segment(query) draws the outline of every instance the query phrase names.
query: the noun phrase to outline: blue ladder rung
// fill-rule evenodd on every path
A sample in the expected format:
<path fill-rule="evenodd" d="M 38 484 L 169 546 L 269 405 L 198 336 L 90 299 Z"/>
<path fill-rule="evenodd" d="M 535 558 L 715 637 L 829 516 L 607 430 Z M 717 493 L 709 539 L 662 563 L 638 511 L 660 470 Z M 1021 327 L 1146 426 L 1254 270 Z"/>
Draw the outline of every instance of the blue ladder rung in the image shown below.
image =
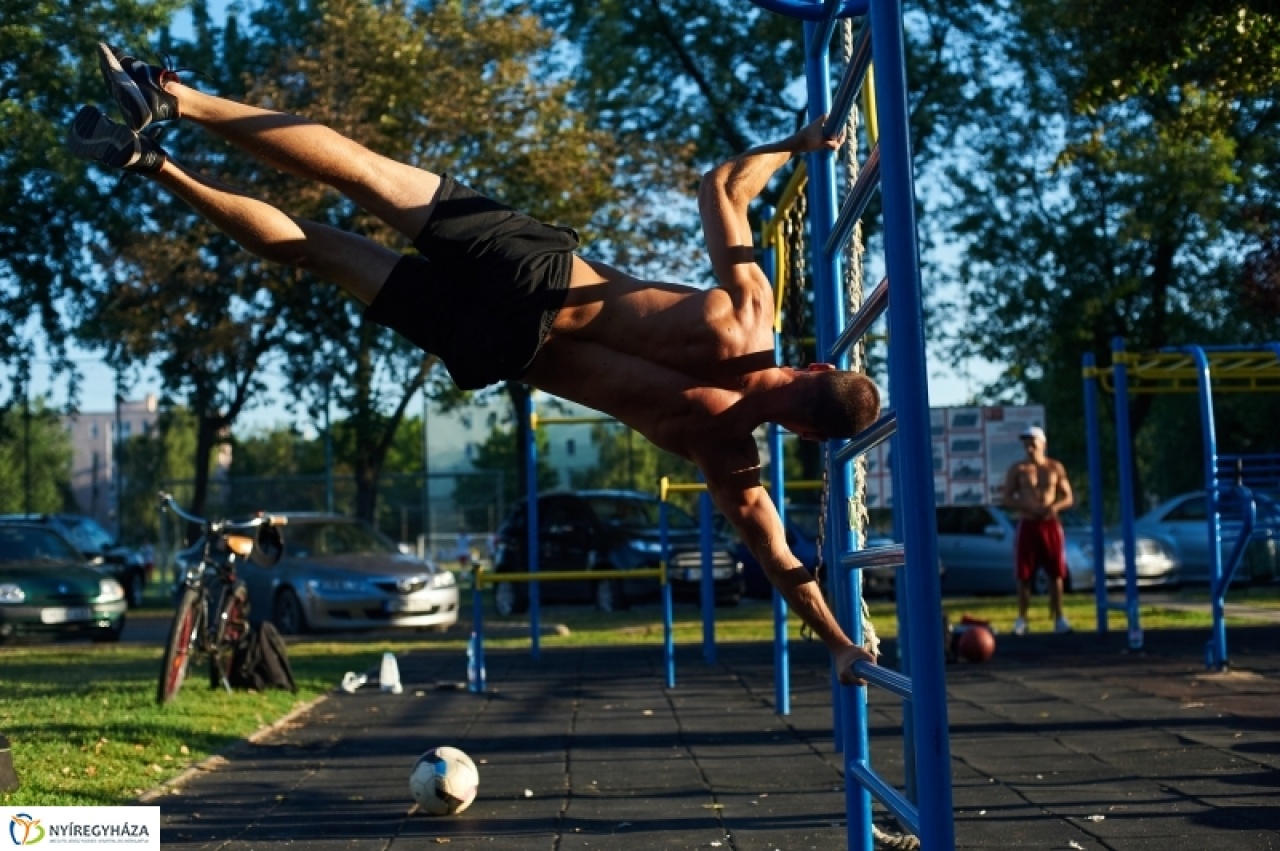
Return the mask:
<path fill-rule="evenodd" d="M 897 417 L 895 411 L 891 409 L 884 412 L 877 421 L 854 437 L 834 453 L 836 463 L 844 463 L 878 445 L 893 435 L 897 429 Z"/>
<path fill-rule="evenodd" d="M 857 180 L 841 208 L 830 235 L 824 246 L 825 257 L 832 257 L 849 239 L 857 222 L 861 217 L 875 190 L 879 187 L 880 165 L 880 150 L 878 142 L 871 150 L 859 173 Z"/>
<path fill-rule="evenodd" d="M 920 832 L 918 809 L 899 792 L 880 778 L 869 766 L 861 762 L 853 762 L 849 769 L 861 784 L 893 814 L 908 832 L 918 836 Z"/>
<path fill-rule="evenodd" d="M 847 553 L 840 558 L 840 565 L 852 569 L 885 568 L 896 568 L 905 566 L 905 547 L 901 544 L 894 545 L 866 548 Z"/>
<path fill-rule="evenodd" d="M 870 35 L 870 27 L 864 25 L 860 29 L 855 41 L 850 59 L 832 101 L 832 106 L 823 128 L 824 134 L 830 137 L 836 136 L 845 125 L 855 99 L 863 84 L 872 59 Z M 845 140 L 852 145 L 854 140 Z"/>
<path fill-rule="evenodd" d="M 869 683 L 876 685 L 906 700 L 913 700 L 913 690 L 911 680 L 907 677 L 896 671 L 866 662 L 856 662 L 853 668 L 854 672 Z"/>
<path fill-rule="evenodd" d="M 827 359 L 831 363 L 836 363 L 855 342 L 862 337 L 888 306 L 888 279 L 884 278 L 865 299 L 858 311 L 832 347 Z"/>

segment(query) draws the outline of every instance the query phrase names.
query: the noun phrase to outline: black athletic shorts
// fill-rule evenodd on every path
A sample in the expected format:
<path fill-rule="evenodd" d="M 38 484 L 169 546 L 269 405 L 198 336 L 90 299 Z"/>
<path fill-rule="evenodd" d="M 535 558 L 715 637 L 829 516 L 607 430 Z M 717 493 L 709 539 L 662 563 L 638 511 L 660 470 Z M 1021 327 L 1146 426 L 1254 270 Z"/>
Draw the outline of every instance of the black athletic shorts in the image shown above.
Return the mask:
<path fill-rule="evenodd" d="M 546 225 L 480 194 L 445 175 L 430 220 L 413 244 L 422 255 L 407 255 L 399 261 L 364 316 L 399 333 L 419 347 L 441 358 L 459 389 L 478 389 L 498 381 L 523 377 L 539 350 L 567 294 L 573 255 L 579 241 L 573 230 Z"/>

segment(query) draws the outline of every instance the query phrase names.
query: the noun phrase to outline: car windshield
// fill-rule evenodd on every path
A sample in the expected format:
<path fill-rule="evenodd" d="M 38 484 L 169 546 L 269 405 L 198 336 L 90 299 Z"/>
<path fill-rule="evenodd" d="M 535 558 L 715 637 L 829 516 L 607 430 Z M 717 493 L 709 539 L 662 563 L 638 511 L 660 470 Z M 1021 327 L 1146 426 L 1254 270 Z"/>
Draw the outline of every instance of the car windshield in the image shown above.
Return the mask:
<path fill-rule="evenodd" d="M 659 501 L 630 497 L 592 495 L 585 497 L 586 502 L 598 518 L 607 524 L 629 530 L 644 531 L 656 530 L 659 526 Z M 697 528 L 698 524 L 691 515 L 674 505 L 668 504 L 668 528 L 674 530 L 687 530 Z"/>
<path fill-rule="evenodd" d="M 68 534 L 74 543 L 83 553 L 102 553 L 113 545 L 113 538 L 96 521 L 90 518 L 77 518 L 68 523 Z"/>
<path fill-rule="evenodd" d="M 285 528 L 286 555 L 297 557 L 349 555 L 360 554 L 398 554 L 397 546 L 379 533 L 361 523 L 349 522 L 294 522 Z"/>
<path fill-rule="evenodd" d="M 59 561 L 82 560 L 81 555 L 58 534 L 50 530 L 30 527 L 13 526 L 0 528 L 0 562 Z"/>

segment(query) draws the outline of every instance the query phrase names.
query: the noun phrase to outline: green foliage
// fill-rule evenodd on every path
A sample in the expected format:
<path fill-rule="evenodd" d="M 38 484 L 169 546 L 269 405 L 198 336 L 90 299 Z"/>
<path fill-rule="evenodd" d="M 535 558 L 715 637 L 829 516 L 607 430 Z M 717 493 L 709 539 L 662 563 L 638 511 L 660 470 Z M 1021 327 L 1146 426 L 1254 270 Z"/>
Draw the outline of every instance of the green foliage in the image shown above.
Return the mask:
<path fill-rule="evenodd" d="M 0 321 L 0 369 L 23 375 L 40 348 L 62 358 L 69 328 L 60 314 L 64 298 L 81 290 L 91 269 L 84 249 L 93 245 L 98 230 L 116 217 L 116 211 L 100 203 L 100 191 L 79 178 L 84 170 L 62 145 L 66 126 L 82 104 L 102 100 L 102 83 L 95 64 L 88 61 L 104 31 L 130 38 L 166 24 L 179 3 L 168 0 L 139 4 L 81 0 L 0 0 L 0 133 L 6 141 L 0 156 Z M 69 362 L 58 366 L 70 371 Z"/>
<path fill-rule="evenodd" d="M 192 477 L 192 464 L 196 442 L 196 418 L 184 408 L 166 408 L 161 410 L 155 426 L 149 433 L 134 435 L 121 443 L 119 460 L 122 478 L 121 505 L 121 534 L 125 544 L 155 543 L 163 539 L 160 527 L 162 519 L 157 509 L 157 494 L 177 480 L 189 481 Z M 190 504 L 191 494 L 188 488 L 174 495 L 185 506 Z"/>
<path fill-rule="evenodd" d="M 503 504 L 509 506 L 526 495 L 521 489 L 520 460 L 521 456 L 513 427 L 496 426 L 477 450 L 472 466 L 480 472 L 501 474 Z M 485 506 L 492 504 L 494 496 L 494 483 L 490 476 L 459 477 L 455 491 L 455 500 L 459 506 L 468 507 L 466 521 L 470 529 L 484 529 L 489 527 L 490 519 L 485 513 Z M 545 429 L 537 433 L 538 460 L 537 473 L 537 484 L 540 491 L 554 488 L 558 483 L 558 473 L 547 463 L 549 440 Z"/>
<path fill-rule="evenodd" d="M 0 415 L 0 513 L 40 513 L 64 511 L 71 504 L 70 477 L 72 450 L 68 434 L 55 410 L 51 409 L 45 399 L 34 399 L 28 411 L 20 405 L 9 408 Z"/>
<path fill-rule="evenodd" d="M 1274 338 L 1280 330 L 1280 311 L 1263 309 L 1268 293 L 1249 286 L 1245 270 L 1274 230 L 1274 217 L 1280 181 L 1272 165 L 1280 158 L 1280 115 L 1272 108 L 1278 88 L 1273 64 L 1247 71 L 1230 70 L 1274 46 L 1275 22 L 1245 4 L 1237 26 L 1207 25 L 1203 13 L 1213 4 L 1124 4 L 1025 2 L 984 7 L 1000 24 L 1001 36 L 972 51 L 972 126 L 955 140 L 957 148 L 948 166 L 949 202 L 943 211 L 963 249 L 959 274 L 966 291 L 955 312 L 966 319 L 957 332 L 956 354 L 1005 364 L 1003 375 L 983 396 L 990 401 L 1025 398 L 1046 404 L 1054 432 L 1053 455 L 1064 457 L 1080 483 L 1085 463 L 1080 367 L 1085 351 L 1105 357 L 1113 337 L 1124 336 L 1133 351 L 1187 343 L 1245 343 Z M 1199 430 L 1182 427 L 1185 416 L 1144 396 L 1131 409 L 1135 432 L 1151 428 L 1150 439 L 1139 437 L 1141 471 L 1154 471 L 1164 458 L 1198 458 Z M 1280 414 L 1272 399 L 1254 395 L 1247 406 L 1271 411 Z M 1162 486 L 1179 487 L 1183 477 L 1161 476 Z M 1188 48 L 1197 58 L 1185 64 Z"/>
<path fill-rule="evenodd" d="M 661 478 L 668 477 L 674 482 L 695 482 L 699 473 L 692 463 L 656 447 L 640 435 L 620 424 L 601 424 L 592 426 L 592 440 L 599 452 L 599 461 L 595 467 L 572 475 L 572 485 L 576 488 L 614 488 L 656 493 Z"/>

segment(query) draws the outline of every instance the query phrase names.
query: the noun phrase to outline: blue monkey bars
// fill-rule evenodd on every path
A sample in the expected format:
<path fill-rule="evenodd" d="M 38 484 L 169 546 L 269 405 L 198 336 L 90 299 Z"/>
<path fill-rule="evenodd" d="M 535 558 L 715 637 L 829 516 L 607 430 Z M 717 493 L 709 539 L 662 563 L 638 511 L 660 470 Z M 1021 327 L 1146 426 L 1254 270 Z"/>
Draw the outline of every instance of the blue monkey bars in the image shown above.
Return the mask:
<path fill-rule="evenodd" d="M 1205 666 L 1219 670 L 1229 667 L 1225 622 L 1225 596 L 1254 534 L 1264 531 L 1275 533 L 1280 523 L 1273 509 L 1260 514 L 1253 488 L 1273 490 L 1280 485 L 1280 455 L 1220 455 L 1213 406 L 1213 392 L 1280 392 L 1280 343 L 1236 347 L 1189 345 L 1148 353 L 1128 353 L 1121 337 L 1112 341 L 1112 366 L 1098 367 L 1093 353 L 1084 354 L 1083 364 L 1094 546 L 1094 563 L 1098 633 L 1107 632 L 1107 612 L 1118 608 L 1127 614 L 1130 647 L 1139 648 L 1143 645 L 1137 589 L 1132 438 L 1129 416 L 1129 394 L 1198 394 L 1202 434 L 1202 464 L 1204 470 L 1212 632 L 1205 651 Z M 1099 389 L 1114 391 L 1121 527 L 1125 568 L 1125 603 L 1112 605 L 1106 597 L 1105 556 L 1101 543 L 1103 524 L 1101 454 L 1096 398 Z M 1234 543 L 1224 559 L 1224 530 L 1232 533 Z M 1224 506 L 1233 508 L 1230 521 L 1224 524 Z"/>
<path fill-rule="evenodd" d="M 826 453 L 830 488 L 826 563 L 852 570 L 885 563 L 904 566 L 898 591 L 912 617 L 900 622 L 903 673 L 859 662 L 857 674 L 903 699 L 909 797 L 885 782 L 870 766 L 866 689 L 837 688 L 836 733 L 844 755 L 849 848 L 868 851 L 873 848 L 871 796 L 875 796 L 931 851 L 955 848 L 945 684 L 935 521 L 935 504 L 921 289 L 908 118 L 902 0 L 751 0 L 763 8 L 804 21 L 809 118 L 829 115 L 824 129 L 833 136 L 845 123 L 857 93 L 868 79 L 873 80 L 878 137 L 849 194 L 837 212 L 835 158 L 830 150 L 810 154 L 806 163 L 811 255 L 818 351 L 833 363 L 848 364 L 848 350 L 882 312 L 887 312 L 889 336 L 889 387 L 893 408 L 864 433 Z M 896 505 L 905 547 L 869 552 L 856 540 L 844 515 L 852 494 L 851 460 L 896 433 L 899 463 L 895 471 Z M 841 252 L 877 187 L 881 189 L 887 280 L 875 289 L 849 323 L 841 294 Z M 830 575 L 837 617 L 855 643 L 863 640 L 861 585 L 842 569 Z M 828 53 L 836 18 L 866 15 L 833 104 Z M 877 71 L 873 78 L 868 72 L 873 58 Z"/>

